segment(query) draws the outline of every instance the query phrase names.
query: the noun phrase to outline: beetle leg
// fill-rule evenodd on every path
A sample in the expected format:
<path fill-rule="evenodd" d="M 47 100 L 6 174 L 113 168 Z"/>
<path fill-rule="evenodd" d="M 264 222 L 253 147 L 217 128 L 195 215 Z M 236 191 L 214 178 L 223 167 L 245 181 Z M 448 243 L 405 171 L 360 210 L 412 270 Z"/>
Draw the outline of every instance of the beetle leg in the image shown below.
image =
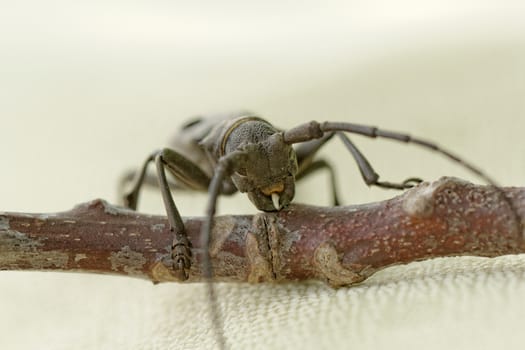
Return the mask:
<path fill-rule="evenodd" d="M 370 186 L 373 185 L 384 188 L 393 189 L 397 189 L 401 190 L 413 187 L 415 185 L 416 185 L 424 180 L 417 178 L 409 178 L 401 183 L 393 183 L 389 182 L 379 181 L 379 175 L 375 172 L 373 168 L 366 158 L 344 133 L 338 131 L 338 135 L 354 158 L 357 164 L 362 177 L 366 184 Z"/>
<path fill-rule="evenodd" d="M 174 235 L 172 250 L 172 256 L 174 263 L 174 267 L 179 273 L 179 277 L 184 280 L 188 278 L 188 271 L 191 266 L 191 243 L 186 234 L 183 221 L 175 204 L 170 190 L 170 186 L 166 176 L 165 168 L 171 172 L 178 181 L 188 188 L 195 190 L 206 191 L 210 180 L 209 176 L 196 165 L 180 154 L 170 149 L 166 148 L 159 151 L 152 153 L 145 161 L 136 179 L 132 190 L 124 198 L 128 207 L 132 209 L 136 209 L 140 190 L 142 187 L 146 178 L 147 167 L 151 161 L 155 161 L 157 172 L 158 183 L 161 193 L 169 222 L 170 228 Z"/>
<path fill-rule="evenodd" d="M 125 197 L 129 194 L 124 195 L 125 189 L 129 187 L 129 183 L 133 181 L 137 182 L 136 180 L 140 177 L 141 171 L 129 170 L 120 177 L 119 183 L 118 198 L 122 200 L 124 205 L 130 209 L 130 201 Z M 156 175 L 146 172 L 142 181 L 142 186 L 153 187 L 158 188 L 158 178 Z M 167 179 L 170 189 L 180 191 L 188 190 L 188 188 L 180 183 L 172 180 L 168 175 Z M 135 199 L 135 207 L 137 201 Z"/>
<path fill-rule="evenodd" d="M 313 140 L 299 144 L 295 149 L 298 165 L 298 172 L 296 176 L 296 180 L 299 181 L 309 175 L 319 170 L 326 169 L 329 171 L 330 180 L 333 203 L 334 207 L 340 204 L 337 193 L 337 189 L 335 173 L 330 163 L 323 159 L 318 159 L 314 160 L 314 158 L 320 148 L 329 140 L 333 137 L 334 133 L 327 133 L 322 138 Z"/>
<path fill-rule="evenodd" d="M 134 184 L 129 192 L 123 196 L 124 205 L 131 209 L 136 210 L 140 191 L 143 185 L 159 185 L 158 181 L 158 177 L 155 179 L 147 174 L 147 168 L 150 162 L 154 161 L 157 155 L 161 154 L 163 161 L 170 172 L 176 179 L 177 183 L 165 179 L 171 189 L 182 189 L 189 190 L 206 191 L 210 180 L 210 178 L 200 167 L 177 152 L 169 148 L 165 148 L 159 151 L 156 151 L 149 155 L 143 164 L 139 172 L 132 172 L 125 174 L 121 181 L 121 187 L 126 182 L 132 180 Z"/>
<path fill-rule="evenodd" d="M 139 172 L 133 172 L 133 174 L 127 174 L 121 179 L 119 189 L 124 206 L 131 209 L 136 210 L 138 202 L 139 193 L 145 181 L 146 177 L 147 168 L 149 163 L 153 161 L 158 151 L 148 156 L 148 157 L 144 162 Z M 135 182 L 131 189 L 126 195 L 123 190 L 125 183 L 130 181 Z"/>
<path fill-rule="evenodd" d="M 340 202 L 337 193 L 337 187 L 335 173 L 333 168 L 330 163 L 329 163 L 324 159 L 320 159 L 308 163 L 302 170 L 300 165 L 300 170 L 296 176 L 296 180 L 299 181 L 304 178 L 319 170 L 323 169 L 327 169 L 329 172 L 331 188 L 333 203 L 334 206 L 339 206 Z"/>

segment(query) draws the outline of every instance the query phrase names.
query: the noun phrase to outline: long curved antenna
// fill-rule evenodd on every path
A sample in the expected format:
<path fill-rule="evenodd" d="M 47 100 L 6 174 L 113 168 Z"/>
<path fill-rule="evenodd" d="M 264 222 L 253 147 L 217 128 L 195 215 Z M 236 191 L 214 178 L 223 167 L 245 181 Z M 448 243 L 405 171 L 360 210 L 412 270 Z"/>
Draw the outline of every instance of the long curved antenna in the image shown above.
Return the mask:
<path fill-rule="evenodd" d="M 211 231 L 213 224 L 213 219 L 216 213 L 217 201 L 224 179 L 231 175 L 235 167 L 239 162 L 244 160 L 246 153 L 239 151 L 235 151 L 219 159 L 218 163 L 214 170 L 214 175 L 210 183 L 209 190 L 209 199 L 206 211 L 206 218 L 201 229 L 201 244 L 203 251 L 203 261 L 202 263 L 203 273 L 206 283 L 208 296 L 211 301 L 211 310 L 212 322 L 218 344 L 220 349 L 226 349 L 227 343 L 223 331 L 223 327 L 222 320 L 220 316 L 220 311 L 217 304 L 216 292 L 212 281 L 213 275 L 213 268 L 211 262 L 210 249 Z"/>
<path fill-rule="evenodd" d="M 298 143 L 320 138 L 329 132 L 345 132 L 362 135 L 373 138 L 381 138 L 390 139 L 406 143 L 412 143 L 441 154 L 447 158 L 461 165 L 482 179 L 498 191 L 511 210 L 516 223 L 516 228 L 519 233 L 523 233 L 523 224 L 520 216 L 513 203 L 501 189 L 497 182 L 480 169 L 451 152 L 442 148 L 435 143 L 419 138 L 413 137 L 407 134 L 380 129 L 376 127 L 350 123 L 342 122 L 326 122 L 320 123 L 313 121 L 308 123 L 302 124 L 283 133 L 283 139 L 285 143 L 290 144 Z"/>

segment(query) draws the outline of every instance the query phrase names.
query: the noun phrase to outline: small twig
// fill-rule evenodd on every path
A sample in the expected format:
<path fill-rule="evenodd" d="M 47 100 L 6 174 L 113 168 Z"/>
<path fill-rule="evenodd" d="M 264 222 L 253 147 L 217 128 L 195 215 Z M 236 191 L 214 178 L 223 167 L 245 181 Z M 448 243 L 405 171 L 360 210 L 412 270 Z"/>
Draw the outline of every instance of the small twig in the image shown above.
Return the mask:
<path fill-rule="evenodd" d="M 350 285 L 362 281 L 378 270 L 390 265 L 437 257 L 467 255 L 491 257 L 525 252 L 523 225 L 516 221 L 516 214 L 502 197 L 503 192 L 518 212 L 519 219 L 525 217 L 525 188 L 505 188 L 500 191 L 488 186 L 478 186 L 453 178 L 444 178 L 432 183 L 423 183 L 399 196 L 387 201 L 364 205 L 328 208 L 294 205 L 278 213 L 262 213 L 252 216 L 224 216 L 216 218 L 213 232 L 211 254 L 216 278 L 225 281 L 297 281 L 320 278 L 334 286 Z M 155 282 L 176 281 L 176 277 L 172 272 L 171 249 L 172 240 L 165 217 L 146 215 L 113 206 L 100 199 L 78 206 L 70 211 L 53 214 L 0 213 L 0 270 L 54 270 L 120 274 L 149 279 Z M 199 237 L 202 218 L 186 218 L 184 222 L 193 246 L 192 250 L 194 259 L 188 282 L 202 281 L 202 251 Z"/>

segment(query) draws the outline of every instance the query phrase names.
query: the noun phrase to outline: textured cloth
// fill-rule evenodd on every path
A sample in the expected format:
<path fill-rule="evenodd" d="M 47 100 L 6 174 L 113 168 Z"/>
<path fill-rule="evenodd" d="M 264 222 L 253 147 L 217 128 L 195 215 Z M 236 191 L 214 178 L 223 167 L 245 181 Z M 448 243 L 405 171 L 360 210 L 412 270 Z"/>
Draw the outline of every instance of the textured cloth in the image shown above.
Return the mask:
<path fill-rule="evenodd" d="M 485 349 L 502 347 L 502 338 L 507 349 L 522 349 L 521 321 L 525 315 L 525 256 L 507 256 L 493 259 L 464 257 L 437 259 L 389 268 L 378 273 L 360 286 L 335 290 L 319 283 L 295 283 L 275 285 L 218 284 L 220 310 L 224 320 L 228 344 L 235 349 L 317 349 L 321 348 L 332 349 L 421 349 Z M 16 303 L 3 302 L 2 313 L 12 315 L 10 320 L 2 319 L 1 329 L 10 329 L 0 339 L 11 348 L 38 349 L 184 349 L 213 348 L 214 339 L 207 310 L 209 306 L 203 285 L 152 284 L 142 281 L 111 277 L 80 276 L 72 274 L 58 274 L 26 273 L 27 289 L 18 289 L 19 284 L 10 281 L 19 277 L 13 273 L 2 273 L 2 298 L 23 301 Z M 33 309 L 45 314 L 45 319 L 31 317 Z"/>

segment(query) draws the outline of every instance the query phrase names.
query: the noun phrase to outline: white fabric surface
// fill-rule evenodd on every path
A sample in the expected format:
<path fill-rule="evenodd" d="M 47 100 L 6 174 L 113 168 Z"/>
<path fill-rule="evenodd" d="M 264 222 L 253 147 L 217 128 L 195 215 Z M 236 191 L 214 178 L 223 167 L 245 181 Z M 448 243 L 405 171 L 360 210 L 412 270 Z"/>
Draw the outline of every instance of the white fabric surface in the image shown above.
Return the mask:
<path fill-rule="evenodd" d="M 128 2 L 24 1 L 0 4 L 0 115 L 1 120 L 0 157 L 4 164 L 0 179 L 0 210 L 34 212 L 58 211 L 97 197 L 115 200 L 115 184 L 123 170 L 138 165 L 150 151 L 163 146 L 172 132 L 189 114 L 249 107 L 285 129 L 307 120 L 343 120 L 401 130 L 433 139 L 471 160 L 504 184 L 524 186 L 525 166 L 523 132 L 525 125 L 525 14 L 521 1 L 376 1 L 281 2 L 267 1 L 256 6 L 238 1 L 198 4 L 163 2 Z M 464 257 L 432 260 L 388 268 L 358 287 L 334 290 L 316 282 L 277 285 L 222 284 L 218 287 L 228 342 L 233 348 L 434 349 L 523 348 L 521 322 L 525 317 L 525 256 L 510 256 L 493 259 Z M 29 272 L 0 272 L 0 349 L 165 349 L 214 348 L 203 285 L 157 284 L 120 277 Z M 412 147 L 364 139 L 352 137 L 385 180 L 399 181 L 413 175 L 432 180 L 446 174 L 478 181 L 468 173 L 440 157 Z M 344 203 L 361 203 L 392 197 L 396 192 L 367 189 L 342 146 L 333 141 L 322 153 L 336 164 Z M 328 204 L 325 173 L 298 185 L 297 202 Z M 201 215 L 206 195 L 177 195 L 177 200 L 184 215 Z M 221 213 L 254 212 L 245 196 L 220 200 Z M 159 194 L 147 192 L 140 206 L 146 212 L 163 213 Z"/>
<path fill-rule="evenodd" d="M 523 298 L 525 291 L 525 258 L 521 256 L 509 256 L 493 259 L 468 257 L 439 259 L 390 268 L 378 274 L 361 286 L 336 290 L 317 283 L 270 285 L 224 284 L 218 287 L 221 299 L 221 309 L 227 325 L 226 335 L 232 348 L 279 349 L 344 349 L 348 348 L 363 349 L 456 349 L 523 348 L 521 322 L 525 313 Z M 25 286 L 15 272 L 2 274 L 2 342 L 9 345 L 2 348 L 34 349 L 179 349 L 210 348 L 212 339 L 203 285 L 154 285 L 146 282 L 113 277 L 77 276 L 70 274 L 24 274 Z"/>

